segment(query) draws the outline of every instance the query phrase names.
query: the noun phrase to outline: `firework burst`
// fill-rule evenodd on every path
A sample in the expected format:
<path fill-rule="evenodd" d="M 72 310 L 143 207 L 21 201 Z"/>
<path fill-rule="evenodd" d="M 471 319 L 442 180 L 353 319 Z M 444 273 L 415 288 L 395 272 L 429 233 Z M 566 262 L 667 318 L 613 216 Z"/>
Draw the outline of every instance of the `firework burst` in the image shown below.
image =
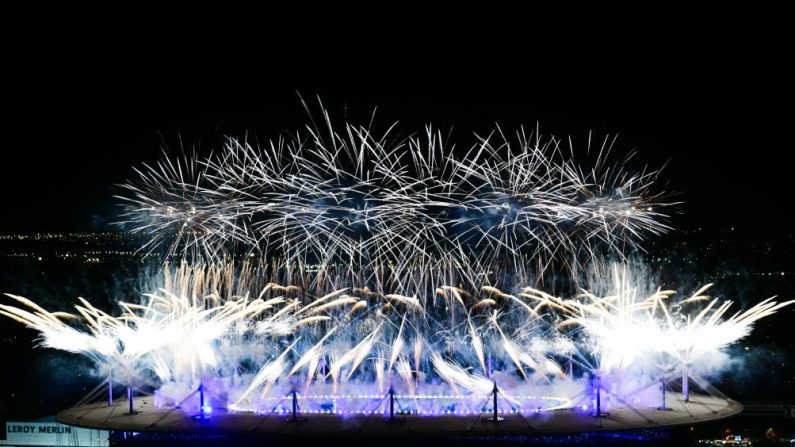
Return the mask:
<path fill-rule="evenodd" d="M 430 125 L 420 135 L 395 139 L 395 125 L 379 135 L 369 128 L 346 123 L 336 128 L 326 113 L 323 128 L 308 127 L 307 133 L 278 139 L 260 148 L 230 137 L 222 150 L 208 157 L 165 158 L 157 164 L 137 171 L 138 178 L 124 185 L 127 222 L 136 231 L 153 235 L 145 250 L 166 246 L 169 254 L 188 254 L 193 259 L 222 260 L 236 245 L 287 265 L 319 269 L 342 268 L 354 273 L 364 265 L 369 272 L 389 271 L 401 280 L 416 273 L 452 269 L 469 280 L 491 269 L 501 268 L 516 272 L 542 272 L 555 262 L 574 272 L 604 255 L 620 255 L 635 250 L 646 237 L 668 231 L 666 209 L 670 205 L 654 187 L 658 171 L 629 172 L 625 160 L 613 166 L 607 162 L 613 140 L 605 140 L 591 169 L 584 169 L 571 157 L 567 157 L 560 141 L 520 130 L 511 138 L 498 129 L 459 156 Z"/>

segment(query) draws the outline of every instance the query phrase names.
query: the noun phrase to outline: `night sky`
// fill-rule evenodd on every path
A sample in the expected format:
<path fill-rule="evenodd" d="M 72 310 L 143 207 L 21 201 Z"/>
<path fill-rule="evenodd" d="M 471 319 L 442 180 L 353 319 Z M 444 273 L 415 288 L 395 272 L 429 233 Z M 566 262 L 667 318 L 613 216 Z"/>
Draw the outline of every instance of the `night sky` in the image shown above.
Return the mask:
<path fill-rule="evenodd" d="M 788 210 L 792 200 L 791 133 L 794 76 L 786 61 L 792 57 L 782 14 L 746 6 L 717 9 L 659 9 L 618 16 L 611 11 L 581 11 L 575 16 L 513 18 L 503 23 L 489 13 L 479 18 L 488 28 L 468 19 L 447 18 L 441 26 L 428 17 L 409 25 L 381 28 L 384 40 L 373 37 L 380 24 L 303 23 L 317 33 L 303 34 L 294 27 L 265 27 L 225 36 L 218 29 L 184 36 L 162 18 L 155 28 L 121 27 L 110 21 L 97 28 L 55 17 L 30 24 L 10 19 L 5 32 L 2 137 L 3 168 L 0 182 L 4 214 L 0 232 L 107 229 L 116 216 L 113 185 L 132 175 L 132 166 L 157 159 L 163 146 L 176 153 L 183 146 L 216 149 L 225 135 L 244 136 L 262 141 L 303 126 L 307 118 L 296 92 L 313 102 L 318 94 L 335 119 L 363 120 L 376 107 L 379 126 L 400 120 L 402 133 L 420 131 L 427 122 L 452 131 L 459 146 L 473 143 L 472 132 L 487 133 L 497 121 L 506 129 L 539 123 L 543 132 L 584 142 L 590 129 L 597 135 L 619 133 L 617 151 L 639 150 L 639 161 L 657 168 L 667 163 L 663 176 L 684 203 L 675 222 L 679 228 L 736 226 L 749 234 L 784 234 L 789 231 Z"/>

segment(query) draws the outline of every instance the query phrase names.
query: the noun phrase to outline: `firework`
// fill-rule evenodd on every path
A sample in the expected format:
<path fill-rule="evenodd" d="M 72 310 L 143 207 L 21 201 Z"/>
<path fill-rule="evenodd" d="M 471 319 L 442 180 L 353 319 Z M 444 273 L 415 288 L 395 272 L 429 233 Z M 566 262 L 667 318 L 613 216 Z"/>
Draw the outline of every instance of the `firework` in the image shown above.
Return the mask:
<path fill-rule="evenodd" d="M 505 136 L 500 129 L 488 138 L 483 138 L 463 155 L 457 155 L 432 126 L 417 136 L 395 138 L 395 126 L 380 134 L 369 128 L 346 123 L 336 128 L 326 112 L 324 127 L 256 147 L 230 137 L 222 149 L 209 157 L 166 157 L 156 165 L 137 170 L 137 178 L 124 185 L 127 222 L 136 231 L 152 236 L 145 250 L 166 246 L 166 252 L 213 262 L 242 247 L 283 265 L 319 270 L 342 269 L 356 275 L 387 271 L 401 283 L 421 272 L 451 271 L 469 282 L 494 268 L 514 272 L 543 272 L 554 262 L 575 271 L 604 255 L 622 255 L 635 249 L 646 237 L 668 231 L 664 193 L 655 191 L 657 171 L 631 172 L 625 160 L 611 166 L 607 161 L 613 141 L 606 139 L 592 168 L 585 169 L 564 154 L 560 141 L 519 130 L 514 137 Z"/>
<path fill-rule="evenodd" d="M 127 223 L 150 237 L 143 251 L 162 249 L 184 260 L 180 267 L 165 263 L 162 286 L 137 303 L 121 303 L 118 316 L 80 300 L 75 313 L 50 312 L 24 297 L 8 295 L 15 305 L 0 305 L 0 313 L 41 333 L 40 345 L 92 358 L 100 372 L 132 389 L 143 384 L 171 406 L 200 391 L 232 411 L 279 412 L 289 392 L 295 405 L 299 389 L 314 412 L 373 414 L 383 410 L 384 398 L 397 396 L 417 414 L 479 414 L 490 404 L 496 422 L 498 413 L 593 405 L 600 416 L 602 389 L 623 403 L 638 396 L 628 388 L 645 386 L 681 367 L 682 391 L 686 402 L 689 379 L 704 381 L 690 369 L 750 333 L 754 323 L 793 303 L 769 299 L 726 319 L 731 303 L 705 297 L 707 286 L 680 300 L 674 291 L 657 288 L 646 294 L 626 266 L 606 267 L 610 258 L 626 259 L 647 237 L 667 232 L 667 202 L 656 187 L 658 170 L 630 171 L 627 159 L 612 165 L 608 160 L 614 140 L 605 139 L 589 169 L 575 162 L 573 145 L 520 130 L 508 138 L 499 127 L 462 154 L 429 125 L 420 135 L 395 139 L 395 125 L 383 132 L 346 123 L 337 128 L 325 112 L 323 125 L 257 147 L 233 138 L 210 157 L 167 158 L 137 171 L 137 178 L 124 185 Z M 580 293 L 564 298 L 541 290 L 545 272 L 565 273 Z M 580 280 L 585 270 L 593 272 L 591 282 Z M 595 387 L 595 403 L 588 402 Z"/>
<path fill-rule="evenodd" d="M 659 290 L 645 297 L 624 268 L 613 267 L 611 293 L 603 297 L 586 291 L 573 298 L 558 298 L 527 286 L 514 295 L 488 285 L 474 291 L 443 285 L 436 288 L 442 302 L 435 306 L 423 306 L 418 298 L 360 288 L 326 290 L 322 296 L 291 286 L 280 286 L 253 273 L 250 267 L 238 269 L 228 265 L 167 270 L 163 288 L 147 296 L 142 304 L 120 303 L 122 314 L 113 317 L 81 299 L 76 314 L 48 312 L 30 300 L 9 294 L 18 306 L 0 305 L 0 312 L 40 332 L 42 346 L 82 354 L 96 362 L 98 370 L 122 381 L 153 384 L 162 395 L 183 393 L 202 385 L 228 397 L 227 406 L 239 410 L 261 408 L 299 383 L 303 392 L 321 396 L 383 395 L 387 388 L 394 388 L 405 398 L 439 394 L 449 397 L 424 405 L 425 411 L 443 411 L 442 404 L 476 406 L 477 399 L 488 395 L 495 381 L 499 383 L 507 406 L 537 405 L 519 398 L 529 389 L 544 389 L 554 382 L 572 394 L 587 385 L 566 374 L 560 364 L 574 361 L 580 372 L 600 377 L 607 386 L 646 371 L 651 365 L 661 374 L 670 374 L 674 365 L 698 365 L 700 359 L 748 335 L 754 322 L 792 303 L 766 300 L 746 311 L 724 318 L 731 304 L 704 297 L 706 286 L 692 296 L 673 303 L 675 292 Z M 347 404 L 359 411 L 371 400 Z M 651 361 L 663 355 L 668 361 Z"/>

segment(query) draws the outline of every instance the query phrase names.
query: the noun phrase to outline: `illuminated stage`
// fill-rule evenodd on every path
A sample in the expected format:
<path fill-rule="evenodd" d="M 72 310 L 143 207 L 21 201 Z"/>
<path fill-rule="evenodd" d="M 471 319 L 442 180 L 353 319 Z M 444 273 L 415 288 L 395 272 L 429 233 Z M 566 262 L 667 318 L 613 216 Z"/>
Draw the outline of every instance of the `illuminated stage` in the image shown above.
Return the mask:
<path fill-rule="evenodd" d="M 340 412 L 316 410 L 299 411 L 294 418 L 288 399 L 284 406 L 268 412 L 214 410 L 203 418 L 192 413 L 166 406 L 156 407 L 153 397 L 139 397 L 134 400 L 136 414 L 129 415 L 129 400 L 118 400 L 112 405 L 97 403 L 70 408 L 58 414 L 57 419 L 63 423 L 76 426 L 126 432 L 143 432 L 198 435 L 207 434 L 238 436 L 299 436 L 314 437 L 327 435 L 357 437 L 438 436 L 520 435 L 546 433 L 568 433 L 656 428 L 705 422 L 733 416 L 742 410 L 742 405 L 735 401 L 711 396 L 691 394 L 689 402 L 684 402 L 680 393 L 667 393 L 665 410 L 618 404 L 611 407 L 600 417 L 595 417 L 590 409 L 579 407 L 561 408 L 555 404 L 569 399 L 546 398 L 550 404 L 548 409 L 499 411 L 499 422 L 494 422 L 492 407 L 484 408 L 480 411 L 433 414 L 405 413 L 395 410 L 391 421 L 388 407 L 369 412 Z"/>

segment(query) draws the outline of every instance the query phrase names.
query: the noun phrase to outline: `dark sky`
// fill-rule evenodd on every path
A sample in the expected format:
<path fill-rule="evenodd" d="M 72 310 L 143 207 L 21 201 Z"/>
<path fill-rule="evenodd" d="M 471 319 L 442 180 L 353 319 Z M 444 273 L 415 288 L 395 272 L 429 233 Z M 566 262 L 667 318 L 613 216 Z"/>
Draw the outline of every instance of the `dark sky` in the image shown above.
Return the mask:
<path fill-rule="evenodd" d="M 381 23 L 345 22 L 318 28 L 310 21 L 301 28 L 267 26 L 228 36 L 214 28 L 195 27 L 189 36 L 165 23 L 117 29 L 113 21 L 96 28 L 54 16 L 31 25 L 8 18 L 3 36 L 2 155 L 0 195 L 3 205 L 2 232 L 40 230 L 92 230 L 115 215 L 112 185 L 127 178 L 135 164 L 156 160 L 164 143 L 176 151 L 181 143 L 206 149 L 217 146 L 224 135 L 248 135 L 264 140 L 302 125 L 305 115 L 295 91 L 309 98 L 319 95 L 335 116 L 363 117 L 377 106 L 379 122 L 402 121 L 404 131 L 418 130 L 428 121 L 453 130 L 460 145 L 468 142 L 472 131 L 485 132 L 497 121 L 506 127 L 539 122 L 544 133 L 585 139 L 591 129 L 599 134 L 619 133 L 619 150 L 638 149 L 640 159 L 656 167 L 668 162 L 664 175 L 685 202 L 677 225 L 715 227 L 736 225 L 750 232 L 789 232 L 788 209 L 792 201 L 793 98 L 792 39 L 781 11 L 759 10 L 749 5 L 698 10 L 661 8 L 649 11 L 579 11 L 573 15 L 518 17 L 507 11 L 458 19 L 408 21 L 381 29 Z"/>

